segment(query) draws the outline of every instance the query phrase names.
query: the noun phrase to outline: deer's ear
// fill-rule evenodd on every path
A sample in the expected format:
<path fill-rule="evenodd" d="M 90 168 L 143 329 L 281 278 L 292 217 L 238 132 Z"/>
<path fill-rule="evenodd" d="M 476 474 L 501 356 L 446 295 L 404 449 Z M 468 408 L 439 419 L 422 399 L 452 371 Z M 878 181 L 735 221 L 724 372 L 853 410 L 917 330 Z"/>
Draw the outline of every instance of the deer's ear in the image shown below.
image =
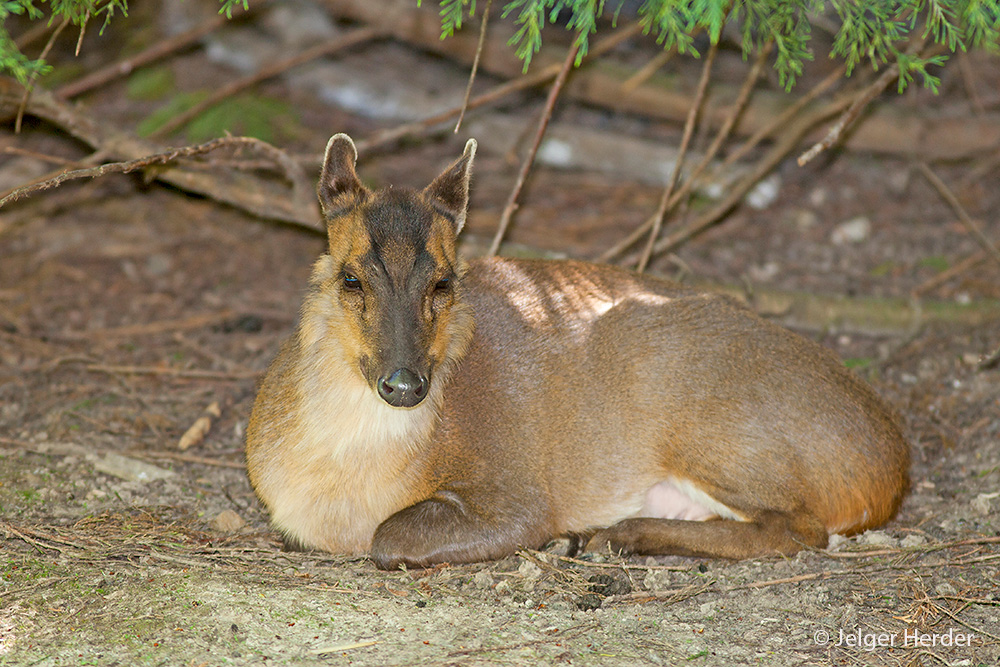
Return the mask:
<path fill-rule="evenodd" d="M 317 190 L 318 196 L 324 215 L 328 216 L 358 203 L 367 195 L 367 190 L 358 178 L 355 169 L 357 150 L 353 141 L 348 135 L 341 133 L 333 136 L 327 144 L 321 175 Z"/>
<path fill-rule="evenodd" d="M 466 145 L 462 156 L 437 177 L 424 190 L 424 194 L 438 211 L 453 221 L 456 235 L 465 224 L 469 199 L 469 188 L 471 176 L 471 168 L 477 146 L 475 139 L 469 139 Z"/>

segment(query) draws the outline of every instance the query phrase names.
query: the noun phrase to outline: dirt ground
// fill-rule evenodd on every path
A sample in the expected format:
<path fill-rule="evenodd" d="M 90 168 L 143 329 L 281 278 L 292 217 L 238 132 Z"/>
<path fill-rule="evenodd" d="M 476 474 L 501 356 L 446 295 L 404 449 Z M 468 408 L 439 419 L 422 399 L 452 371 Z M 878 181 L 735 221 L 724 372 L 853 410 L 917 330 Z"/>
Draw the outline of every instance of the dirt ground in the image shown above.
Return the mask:
<path fill-rule="evenodd" d="M 324 239 L 132 176 L 110 176 L 42 193 L 0 211 L 0 665 L 242 665 L 246 664 L 461 665 L 676 665 L 996 665 L 1000 654 L 1000 368 L 987 360 L 1000 346 L 1000 267 L 988 259 L 960 266 L 979 251 L 978 242 L 918 171 L 919 147 L 910 156 L 839 152 L 804 168 L 782 165 L 778 196 L 759 209 L 742 205 L 721 225 L 654 264 L 655 270 L 688 280 L 831 305 L 824 316 L 801 317 L 793 310 L 768 314 L 833 348 L 900 412 L 913 450 L 912 489 L 897 518 L 884 528 L 789 558 L 734 562 L 679 558 L 566 558 L 557 544 L 543 552 L 523 552 L 499 562 L 382 573 L 365 560 L 283 551 L 245 477 L 242 459 L 243 435 L 258 378 L 293 325 L 312 261 L 323 251 Z M 522 250 L 594 257 L 651 213 L 661 189 L 587 170 L 535 169 L 509 240 Z M 295 109 L 294 121 L 270 139 L 284 148 L 318 153 L 331 133 L 346 130 L 359 138 L 393 123 L 332 108 L 285 78 L 258 88 Z M 421 186 L 460 152 L 465 136 L 416 140 L 361 158 L 360 173 L 368 182 Z M 934 168 L 990 240 L 1000 242 L 1000 171 L 993 151 Z M 518 170 L 503 152 L 480 143 L 467 244 L 471 250 L 486 244 Z M 559 120 L 676 143 L 680 128 L 565 104 Z M 0 127 L 2 145 L 76 160 L 87 151 L 46 124 L 29 119 L 22 135 Z M 125 80 L 85 96 L 86 110 L 129 127 L 156 106 L 131 95 Z M 211 88 L 232 73 L 198 49 L 168 61 L 179 90 Z M 939 98 L 915 91 L 883 103 L 926 107 L 928 113 L 975 113 L 954 67 Z M 0 155 L 0 191 L 15 187 L 49 170 L 31 157 Z M 991 116 L 1000 113 L 998 61 L 984 57 L 970 61 Z M 220 410 L 203 442 L 181 452 L 177 440 L 214 403 Z M 82 68 L 109 61 L 120 38 L 112 31 L 83 54 Z M 434 92 L 461 100 L 462 86 Z M 466 69 L 440 62 L 462 82 Z M 136 25 L 157 25 L 137 10 Z M 860 308 L 861 317 L 843 317 L 846 307 Z M 523 100 L 537 111 L 540 97 Z"/>

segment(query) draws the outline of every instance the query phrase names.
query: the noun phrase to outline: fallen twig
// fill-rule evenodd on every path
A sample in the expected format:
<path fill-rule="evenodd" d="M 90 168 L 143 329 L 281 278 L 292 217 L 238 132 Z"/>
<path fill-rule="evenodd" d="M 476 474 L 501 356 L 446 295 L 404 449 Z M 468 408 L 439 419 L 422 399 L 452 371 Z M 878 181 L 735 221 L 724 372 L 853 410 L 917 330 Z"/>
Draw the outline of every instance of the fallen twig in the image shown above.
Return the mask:
<path fill-rule="evenodd" d="M 922 162 L 917 165 L 921 172 L 935 188 L 956 213 L 962 223 L 980 245 L 996 262 L 1000 265 L 1000 250 L 983 232 L 978 225 L 969 215 L 951 190 L 933 171 L 926 163 Z"/>
<path fill-rule="evenodd" d="M 748 102 L 768 56 L 773 48 L 773 42 L 768 42 L 758 55 L 746 78 L 737 98 L 709 148 L 680 188 L 661 201 L 660 209 L 624 239 L 601 255 L 597 261 L 607 262 L 633 245 L 655 224 L 656 220 L 660 220 L 682 200 L 688 196 L 725 141 L 731 134 Z M 829 76 L 793 105 L 772 124 L 764 127 L 756 134 L 745 142 L 724 161 L 722 165 L 730 165 L 785 122 L 806 104 L 824 91 L 835 80 Z M 652 248 L 647 246 L 647 254 L 652 255 Z"/>
<path fill-rule="evenodd" d="M 469 79 L 467 85 L 462 104 L 462 108 L 454 130 L 455 134 L 459 131 L 471 96 L 472 89 L 478 69 L 486 37 L 489 15 L 492 3 L 492 0 L 488 0 L 483 11 L 480 29 L 480 34 L 475 56 L 470 71 Z"/>
<path fill-rule="evenodd" d="M 972 269 L 989 258 L 989 254 L 985 250 L 981 250 L 962 260 L 958 263 L 942 271 L 911 290 L 912 297 L 919 297 L 935 289 L 955 277 Z"/>
<path fill-rule="evenodd" d="M 24 114 L 30 97 L 34 88 L 34 84 L 38 77 L 39 72 L 35 71 L 28 82 L 24 87 L 24 93 L 16 115 L 14 130 L 15 134 L 19 134 L 21 129 Z M 70 22 L 70 17 L 67 15 L 52 34 L 41 52 L 38 59 L 43 61 L 46 57 L 60 34 Z"/>
<path fill-rule="evenodd" d="M 365 27 L 352 30 L 338 40 L 318 44 L 298 54 L 271 64 L 252 74 L 232 81 L 215 91 L 205 99 L 186 110 L 176 115 L 150 135 L 154 140 L 167 136 L 213 106 L 243 90 L 308 62 L 380 37 L 385 32 L 375 28 Z"/>
<path fill-rule="evenodd" d="M 487 257 L 496 255 L 517 206 L 517 201 L 521 190 L 533 164 L 535 157 L 551 117 L 556 101 L 576 58 L 579 48 L 579 44 L 575 42 L 568 52 L 562 67 L 551 88 L 544 108 L 536 130 L 534 140 L 522 164 L 516 180 L 501 216 L 499 224 L 490 247 L 487 252 Z"/>
<path fill-rule="evenodd" d="M 204 409 L 202 413 L 180 438 L 177 446 L 182 452 L 193 446 L 201 443 L 210 430 L 213 420 L 221 417 L 221 410 L 218 402 L 214 401 Z"/>
<path fill-rule="evenodd" d="M 261 373 L 248 371 L 227 372 L 192 369 L 178 369 L 166 367 L 117 365 L 91 364 L 86 366 L 87 371 L 111 374 L 136 375 L 156 375 L 195 379 L 232 380 L 240 380 L 256 378 Z"/>
<path fill-rule="evenodd" d="M 703 65 L 700 79 L 684 127 L 681 141 L 672 173 L 661 197 L 657 210 L 651 219 L 652 224 L 645 248 L 636 266 L 637 272 L 642 273 L 645 269 L 651 257 L 654 244 L 659 235 L 668 207 L 672 195 L 677 185 L 697 119 L 700 114 L 704 101 L 712 69 L 718 49 L 717 43 L 713 42 L 710 46 Z"/>
<path fill-rule="evenodd" d="M 832 102 L 803 116 L 783 133 L 779 141 L 761 158 L 750 172 L 728 190 L 726 196 L 712 208 L 688 225 L 658 242 L 654 248 L 654 253 L 670 252 L 718 222 L 727 213 L 741 201 L 748 191 L 770 172 L 797 146 L 799 141 L 818 123 L 835 114 L 846 106 L 847 100 Z"/>
<path fill-rule="evenodd" d="M 902 110 L 896 105 L 883 105 L 872 110 L 863 123 L 857 124 L 841 144 L 847 149 L 899 155 L 912 153 L 912 147 L 919 145 L 927 159 L 959 159 L 995 146 L 1000 138 L 1000 114 L 972 118 L 941 116 L 934 119 L 935 132 L 928 133 L 925 109 Z M 664 78 L 654 78 L 627 94 L 622 91 L 622 83 L 632 73 L 616 62 L 604 61 L 578 72 L 563 93 L 564 97 L 621 112 L 632 113 L 656 119 L 682 123 L 690 106 L 690 92 L 673 88 Z M 386 25 L 396 39 L 452 59 L 468 68 L 474 57 L 477 37 L 462 30 L 446 40 L 440 40 L 440 16 L 417 7 L 417 3 L 393 2 L 390 19 L 384 3 L 348 0 L 322 0 L 335 16 L 375 25 Z M 480 69 L 500 77 L 513 78 L 521 75 L 524 66 L 507 44 L 509 36 L 498 22 L 489 34 L 485 45 Z M 788 95 L 783 92 L 760 91 L 744 114 L 738 128 L 739 134 L 750 134 L 771 123 L 788 104 Z M 549 44 L 545 44 L 532 60 L 532 68 L 561 62 L 563 53 Z M 721 124 L 721 114 L 712 113 L 703 118 L 706 125 L 715 128 Z"/>
<path fill-rule="evenodd" d="M 247 137 L 222 137 L 198 145 L 179 148 L 122 162 L 107 163 L 94 167 L 65 171 L 51 178 L 14 189 L 0 200 L 0 208 L 31 194 L 58 186 L 67 181 L 85 178 L 94 178 L 115 173 L 124 174 L 156 165 L 162 165 L 183 158 L 206 154 L 220 148 L 238 145 L 256 145 L 262 142 L 258 139 Z"/>
<path fill-rule="evenodd" d="M 308 208 L 298 203 L 296 199 L 261 178 L 244 174 L 232 169 L 216 169 L 210 172 L 165 165 L 150 172 L 153 178 L 185 191 L 205 196 L 218 202 L 231 205 L 257 216 L 290 224 L 315 234 L 325 236 L 325 230 L 319 223 L 318 206 L 311 196 Z M 100 155 L 127 161 L 138 160 L 164 153 L 163 147 L 140 139 L 84 115 L 79 110 L 44 90 L 36 89 L 29 102 L 28 113 L 47 121 L 97 150 Z M 0 79 L 0 109 L 16 107 L 22 89 L 8 80 Z M 244 138 L 240 140 L 254 143 L 258 150 L 263 150 L 264 142 Z M 280 152 L 278 148 L 270 147 L 275 152 Z"/>
<path fill-rule="evenodd" d="M 57 89 L 56 94 L 66 100 L 90 91 L 118 78 L 129 75 L 134 70 L 187 47 L 229 22 L 225 15 L 218 15 L 201 23 L 195 28 L 163 40 L 135 55 L 129 58 L 109 65 Z M 267 5 L 266 1 L 255 6 L 238 17 L 243 18 Z"/>
<path fill-rule="evenodd" d="M 849 127 L 857 120 L 861 113 L 873 99 L 883 92 L 890 84 L 898 78 L 899 70 L 898 64 L 893 63 L 874 82 L 861 92 L 830 129 L 822 140 L 816 143 L 798 158 L 797 162 L 799 166 L 804 166 L 822 152 L 830 148 L 839 141 Z"/>
<path fill-rule="evenodd" d="M 641 591 L 620 595 L 609 596 L 604 599 L 602 606 L 625 603 L 641 603 L 655 601 L 661 602 L 665 606 L 695 597 L 707 591 L 716 584 L 714 579 L 701 584 L 686 586 L 678 589 Z"/>
<path fill-rule="evenodd" d="M 449 653 L 447 657 L 451 658 L 461 656 L 495 652 L 505 652 L 566 640 L 580 635 L 599 627 L 595 622 L 574 626 L 553 633 L 544 639 L 523 642 L 494 647 L 484 647 L 473 649 L 465 649 Z"/>
<path fill-rule="evenodd" d="M 528 74 L 499 85 L 492 90 L 473 98 L 469 102 L 452 108 L 419 121 L 408 123 L 379 132 L 371 138 L 357 142 L 358 152 L 364 152 L 421 132 L 446 122 L 466 111 L 496 103 L 514 93 L 539 86 L 557 77 L 562 68 L 562 64 L 554 64 L 532 74 Z M 641 32 L 641 26 L 633 24 L 600 41 L 585 55 L 585 62 L 592 60 L 616 47 L 624 41 Z"/>
<path fill-rule="evenodd" d="M 128 454 L 137 458 L 160 460 L 164 459 L 168 460 L 209 466 L 243 470 L 246 466 L 241 462 L 226 461 L 219 459 L 181 453 L 165 451 L 130 451 Z"/>

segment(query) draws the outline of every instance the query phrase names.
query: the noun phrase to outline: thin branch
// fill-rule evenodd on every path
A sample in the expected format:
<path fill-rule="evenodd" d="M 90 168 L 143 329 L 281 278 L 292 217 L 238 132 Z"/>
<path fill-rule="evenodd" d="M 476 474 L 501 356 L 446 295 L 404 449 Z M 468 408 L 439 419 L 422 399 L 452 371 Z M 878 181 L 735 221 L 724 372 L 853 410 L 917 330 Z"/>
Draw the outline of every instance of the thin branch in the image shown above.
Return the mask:
<path fill-rule="evenodd" d="M 829 74 L 824 79 L 786 108 L 769 123 L 762 127 L 735 150 L 724 160 L 723 165 L 727 166 L 735 163 L 743 157 L 763 140 L 780 128 L 784 127 L 809 104 L 824 93 L 836 83 L 843 80 L 847 65 L 842 64 Z"/>
<path fill-rule="evenodd" d="M 90 10 L 87 10 L 80 27 L 80 31 L 75 49 L 74 56 L 78 57 L 80 53 L 87 26 L 90 18 Z"/>
<path fill-rule="evenodd" d="M 680 145 L 672 173 L 662 196 L 656 212 L 652 218 L 653 224 L 649 234 L 645 248 L 636 267 L 637 272 L 642 273 L 646 268 L 651 257 L 654 243 L 659 236 L 671 197 L 679 180 L 695 125 L 703 106 L 708 84 L 711 77 L 711 72 L 718 49 L 718 44 L 712 41 L 704 62 L 701 75 L 685 124 Z"/>
<path fill-rule="evenodd" d="M 675 49 L 671 49 L 659 53 L 636 72 L 633 74 L 622 84 L 621 89 L 624 94 L 630 93 L 648 80 L 658 70 L 666 65 L 677 53 Z"/>
<path fill-rule="evenodd" d="M 220 203 L 232 205 L 253 215 L 290 224 L 314 234 L 325 236 L 327 231 L 318 223 L 318 206 L 311 196 L 308 208 L 297 204 L 280 189 L 256 176 L 248 177 L 235 170 L 219 168 L 212 171 L 197 170 L 196 164 L 188 166 L 174 165 L 157 168 L 147 173 L 155 179 L 185 191 L 202 195 Z M 82 114 L 76 107 L 58 98 L 49 91 L 37 88 L 31 98 L 28 112 L 38 118 L 49 122 L 94 149 L 101 159 L 140 160 L 165 151 L 164 147 L 138 138 L 118 128 Z M 24 89 L 9 80 L 0 78 L 0 112 L 16 106 Z M 234 141 L 263 144 L 255 139 L 228 139 Z"/>
<path fill-rule="evenodd" d="M 71 160 L 46 154 L 14 146 L 5 146 L 0 152 L 4 154 L 17 155 L 30 158 L 41 161 L 65 166 L 75 163 Z"/>
<path fill-rule="evenodd" d="M 701 175 L 711 162 L 731 132 L 746 106 L 772 47 L 773 43 L 769 42 L 761 52 L 748 74 L 737 98 L 728 115 L 708 150 L 678 191 L 670 195 L 662 214 L 658 211 L 627 237 L 600 256 L 599 261 L 608 261 L 633 245 L 654 225 L 657 218 L 661 219 L 683 199 L 687 197 Z"/>
<path fill-rule="evenodd" d="M 975 113 L 981 116 L 986 115 L 986 108 L 982 99 L 978 93 L 976 77 L 967 53 L 960 50 L 957 54 L 959 69 L 962 76 L 963 83 L 971 105 Z"/>
<path fill-rule="evenodd" d="M 384 32 L 375 28 L 366 27 L 353 30 L 340 39 L 330 42 L 320 43 L 300 53 L 267 66 L 252 74 L 235 80 L 219 88 L 205 99 L 186 110 L 176 115 L 150 135 L 152 139 L 161 139 L 227 98 L 261 82 L 281 74 L 291 69 L 321 57 L 331 55 L 335 53 L 382 36 Z"/>
<path fill-rule="evenodd" d="M 957 276 L 962 274 L 972 269 L 989 258 L 989 254 L 985 250 L 981 250 L 965 258 L 958 263 L 942 271 L 911 290 L 911 297 L 918 298 L 944 284 Z"/>
<path fill-rule="evenodd" d="M 127 173 L 155 165 L 161 165 L 183 158 L 204 154 L 226 146 L 251 145 L 258 146 L 263 143 L 258 139 L 247 137 L 223 137 L 197 145 L 180 148 L 131 160 L 104 164 L 96 167 L 67 171 L 41 182 L 28 185 L 15 189 L 0 200 L 0 207 L 29 195 L 58 186 L 67 181 L 85 178 L 94 178 L 114 173 Z"/>
<path fill-rule="evenodd" d="M 446 122 L 462 113 L 463 109 L 467 111 L 495 103 L 514 93 L 539 86 L 558 76 L 562 68 L 561 64 L 553 64 L 535 73 L 504 83 L 464 104 L 415 122 L 405 124 L 379 132 L 369 139 L 357 142 L 358 151 L 362 153 L 423 131 Z M 606 53 L 628 39 L 640 33 L 642 29 L 639 24 L 633 24 L 596 43 L 584 58 L 586 62 Z"/>
<path fill-rule="evenodd" d="M 1000 265 L 1000 250 L 982 231 L 974 220 L 970 217 L 949 187 L 934 173 L 926 163 L 920 162 L 918 167 L 922 173 L 957 214 L 960 220 L 981 246 Z"/>
<path fill-rule="evenodd" d="M 39 73 L 36 71 L 25 86 L 24 94 L 16 116 L 14 133 L 20 134 L 24 113 L 28 104 L 34 85 Z M 53 46 L 57 38 L 70 22 L 70 17 L 67 15 L 57 29 L 53 32 L 39 56 L 38 60 L 44 60 Z"/>
<path fill-rule="evenodd" d="M 885 90 L 899 76 L 899 66 L 895 63 L 890 66 L 870 85 L 858 95 L 850 106 L 830 129 L 824 139 L 816 143 L 808 150 L 798 157 L 797 162 L 800 167 L 805 165 L 816 157 L 822 152 L 830 148 L 839 141 L 846 131 L 851 127 L 871 101 Z"/>
<path fill-rule="evenodd" d="M 149 375 L 193 379 L 234 381 L 257 378 L 261 373 L 250 371 L 213 371 L 193 369 L 179 369 L 150 366 L 123 366 L 96 364 L 86 366 L 86 371 L 103 373 L 113 375 Z"/>
<path fill-rule="evenodd" d="M 188 463 L 192 463 L 209 466 L 245 470 L 245 464 L 241 462 L 228 461 L 219 459 L 194 455 L 163 451 L 139 451 L 133 450 L 128 452 L 129 455 L 137 458 L 159 460 L 163 459 Z"/>
<path fill-rule="evenodd" d="M 801 118 L 798 123 L 787 129 L 782 135 L 780 140 L 762 157 L 748 174 L 729 189 L 725 198 L 689 225 L 659 241 L 654 248 L 654 253 L 665 253 L 673 250 L 695 236 L 712 226 L 741 201 L 749 190 L 779 164 L 798 144 L 808 131 L 818 123 L 831 117 L 845 108 L 850 100 L 839 100 L 831 103 Z"/>
<path fill-rule="evenodd" d="M 463 99 L 461 111 L 455 127 L 454 132 L 457 133 L 460 129 L 471 94 L 473 85 L 480 61 L 486 38 L 488 21 L 492 0 L 487 0 L 483 15 L 479 38 L 475 55 L 471 69 L 469 79 Z"/>
<path fill-rule="evenodd" d="M 576 59 L 580 44 L 575 43 L 569 50 L 560 70 L 551 88 L 536 131 L 534 141 L 528 153 L 523 162 L 515 183 L 502 214 L 498 228 L 486 256 L 492 256 L 496 255 L 517 206 L 517 200 L 532 166 L 537 152 L 549 123 L 558 96 Z"/>
<path fill-rule="evenodd" d="M 200 24 L 195 28 L 161 41 L 129 58 L 106 66 L 79 79 L 57 89 L 55 94 L 65 99 L 70 99 L 120 78 L 128 75 L 135 70 L 189 46 L 227 23 L 227 18 L 223 15 L 218 15 Z M 239 18 L 247 16 L 250 12 L 259 11 L 260 7 L 256 7 Z"/>

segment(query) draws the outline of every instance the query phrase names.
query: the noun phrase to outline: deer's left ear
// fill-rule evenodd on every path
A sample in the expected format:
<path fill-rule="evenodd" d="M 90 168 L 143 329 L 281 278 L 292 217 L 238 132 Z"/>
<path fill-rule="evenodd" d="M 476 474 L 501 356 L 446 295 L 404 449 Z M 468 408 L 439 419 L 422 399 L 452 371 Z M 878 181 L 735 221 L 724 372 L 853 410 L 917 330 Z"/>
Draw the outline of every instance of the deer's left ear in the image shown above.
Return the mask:
<path fill-rule="evenodd" d="M 423 192 L 438 211 L 453 221 L 455 234 L 459 232 L 465 224 L 469 198 L 469 187 L 471 175 L 471 168 L 477 146 L 475 139 L 469 139 L 466 145 L 462 156 L 429 184 Z"/>
<path fill-rule="evenodd" d="M 317 190 L 318 197 L 323 211 L 327 216 L 353 206 L 362 201 L 367 193 L 367 190 L 358 178 L 355 169 L 357 150 L 353 141 L 348 135 L 341 133 L 330 138 L 326 149 L 321 176 Z"/>

